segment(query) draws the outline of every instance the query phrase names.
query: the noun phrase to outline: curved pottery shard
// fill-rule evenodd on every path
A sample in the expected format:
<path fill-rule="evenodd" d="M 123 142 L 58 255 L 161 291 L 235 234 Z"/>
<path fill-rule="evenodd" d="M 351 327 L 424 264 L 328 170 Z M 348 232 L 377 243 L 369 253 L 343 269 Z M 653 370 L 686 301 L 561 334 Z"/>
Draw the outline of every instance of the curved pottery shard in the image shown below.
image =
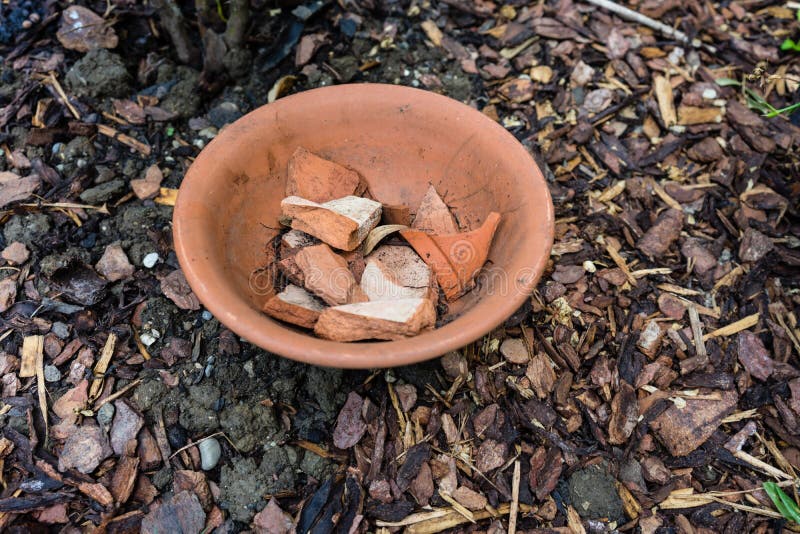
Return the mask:
<path fill-rule="evenodd" d="M 500 221 L 500 213 L 491 212 L 481 227 L 472 231 L 446 235 L 431 235 L 415 230 L 404 230 L 400 233 L 434 272 L 440 287 L 449 301 L 455 300 L 474 286 L 474 279 L 486 261 L 493 237 Z"/>

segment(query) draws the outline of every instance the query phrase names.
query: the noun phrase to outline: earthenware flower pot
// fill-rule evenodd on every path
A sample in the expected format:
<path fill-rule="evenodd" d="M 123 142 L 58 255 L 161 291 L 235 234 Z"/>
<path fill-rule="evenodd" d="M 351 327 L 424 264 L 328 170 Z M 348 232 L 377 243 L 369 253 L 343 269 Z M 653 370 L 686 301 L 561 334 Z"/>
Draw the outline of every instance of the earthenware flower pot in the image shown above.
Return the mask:
<path fill-rule="evenodd" d="M 312 364 L 344 368 L 377 368 L 410 364 L 439 356 L 477 340 L 504 321 L 525 302 L 540 277 L 552 245 L 554 226 L 553 207 L 542 172 L 524 147 L 502 127 L 478 111 L 445 96 L 406 87 L 375 84 L 356 84 L 320 88 L 287 97 L 251 112 L 226 128 L 200 153 L 183 180 L 174 212 L 174 242 L 184 274 L 199 299 L 222 324 L 252 343 L 278 355 Z M 450 305 L 444 326 L 409 339 L 386 342 L 339 343 L 316 338 L 304 331 L 273 320 L 259 310 L 269 295 L 263 269 L 269 260 L 268 244 L 279 231 L 280 202 L 284 196 L 288 160 L 298 145 L 357 170 L 366 178 L 373 198 L 387 204 L 417 206 L 431 183 L 436 187 L 464 230 L 478 228 L 492 210 L 501 213 L 501 220 L 476 288 Z"/>

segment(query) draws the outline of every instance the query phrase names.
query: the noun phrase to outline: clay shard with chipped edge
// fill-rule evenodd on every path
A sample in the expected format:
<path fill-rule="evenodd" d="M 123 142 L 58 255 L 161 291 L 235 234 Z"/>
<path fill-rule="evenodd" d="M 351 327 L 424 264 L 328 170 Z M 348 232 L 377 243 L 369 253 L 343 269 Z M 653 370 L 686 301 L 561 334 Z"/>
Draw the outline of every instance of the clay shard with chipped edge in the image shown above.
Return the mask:
<path fill-rule="evenodd" d="M 274 318 L 306 328 L 313 328 L 322 312 L 326 307 L 323 303 L 306 290 L 290 283 L 283 291 L 270 298 L 262 308 L 264 312 Z"/>
<path fill-rule="evenodd" d="M 374 301 L 331 307 L 321 313 L 313 331 L 322 338 L 342 342 L 372 339 L 392 340 L 415 336 L 423 330 L 430 329 L 434 326 L 436 319 L 435 307 L 432 301 L 424 298 L 396 299 L 390 307 L 383 301 Z"/>
<path fill-rule="evenodd" d="M 286 196 L 298 196 L 315 202 L 322 203 L 338 198 L 358 194 L 362 183 L 362 179 L 358 172 L 342 165 L 320 157 L 306 149 L 299 146 L 294 152 L 289 160 L 286 187 Z"/>
<path fill-rule="evenodd" d="M 291 219 L 291 227 L 311 235 L 333 247 L 342 250 L 351 251 L 358 247 L 368 234 L 380 221 L 381 213 L 381 204 L 369 199 L 353 196 L 348 196 L 320 204 L 297 196 L 291 196 L 284 199 L 281 203 L 282 214 Z"/>
<path fill-rule="evenodd" d="M 361 287 L 371 300 L 394 300 L 400 298 L 427 298 L 433 301 L 437 300 L 438 289 L 430 269 L 411 247 L 392 245 L 384 245 L 379 247 L 367 257 L 367 264 L 361 277 Z"/>
<path fill-rule="evenodd" d="M 429 265 L 448 301 L 452 301 L 474 287 L 474 279 L 487 260 L 493 237 L 501 219 L 500 213 L 491 212 L 480 228 L 472 231 L 448 235 L 430 235 L 417 230 L 404 230 L 400 233 L 411 245 L 425 262 Z"/>
<path fill-rule="evenodd" d="M 368 301 L 369 300 L 357 283 L 353 274 L 349 269 L 347 262 L 343 257 L 337 254 L 325 243 L 301 249 L 294 257 L 297 267 L 302 271 L 305 288 L 331 306 Z"/>

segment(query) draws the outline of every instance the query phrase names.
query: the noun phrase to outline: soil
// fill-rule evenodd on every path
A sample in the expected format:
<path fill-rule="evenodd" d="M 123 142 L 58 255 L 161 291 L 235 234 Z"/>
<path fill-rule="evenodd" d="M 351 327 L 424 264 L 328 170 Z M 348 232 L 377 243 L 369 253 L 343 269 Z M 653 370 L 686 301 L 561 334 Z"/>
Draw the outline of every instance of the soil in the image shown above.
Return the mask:
<path fill-rule="evenodd" d="M 736 86 L 714 84 L 716 77 L 742 79 L 778 109 L 797 101 L 798 56 L 777 52 L 786 32 L 797 34 L 791 9 L 770 2 L 631 6 L 704 39 L 698 50 L 580 2 L 391 2 L 387 1 L 327 2 L 304 22 L 301 35 L 326 34 L 307 64 L 297 64 L 291 28 L 300 22 L 290 6 L 271 12 L 273 2 L 256 2 L 245 45 L 228 50 L 204 49 L 204 59 L 181 64 L 170 34 L 153 7 L 115 1 L 108 21 L 121 38 L 116 50 L 67 51 L 55 37 L 62 6 L 51 2 L 37 11 L 15 0 L 0 5 L 0 171 L 41 178 L 34 196 L 6 202 L 4 185 L 1 248 L 20 241 L 31 253 L 22 265 L 3 264 L 0 280 L 16 280 L 0 315 L 1 428 L 0 446 L 0 532 L 103 524 L 131 513 L 132 530 L 160 521 L 159 504 L 225 533 L 264 527 L 257 516 L 271 499 L 308 530 L 332 531 L 326 520 L 363 532 L 426 510 L 421 503 L 450 509 L 443 496 L 448 480 L 483 494 L 494 511 L 512 500 L 514 463 L 521 465 L 518 530 L 567 532 L 570 506 L 589 527 L 664 532 L 777 531 L 793 523 L 751 510 L 774 511 L 770 500 L 758 489 L 767 478 L 751 460 L 725 447 L 741 431 L 747 454 L 782 470 L 800 469 L 800 346 L 798 342 L 798 183 L 799 113 L 767 120 Z M 172 206 L 133 196 L 130 183 L 156 164 L 164 175 L 161 187 L 176 190 L 196 154 L 227 124 L 266 102 L 273 84 L 287 74 L 296 77 L 290 93 L 346 81 L 394 83 L 434 90 L 476 107 L 505 126 L 533 153 L 545 172 L 558 215 L 554 255 L 530 303 L 484 339 L 433 362 L 372 373 L 316 368 L 271 355 L 237 338 L 204 309 L 183 309 L 163 293 L 163 280 L 179 266 L 171 245 Z M 119 492 L 124 457 L 115 455 L 87 474 L 56 470 L 68 431 L 95 418 L 104 432 L 118 424 L 112 403 L 83 402 L 75 423 L 55 416 L 55 404 L 85 379 L 90 383 L 104 376 L 100 399 L 119 391 L 144 418 L 144 425 L 156 438 L 162 428 L 171 455 L 150 471 L 135 471 L 136 490 L 117 503 L 86 492 L 89 481 Z M 687 419 L 697 427 L 689 455 L 673 456 L 669 421 L 649 426 L 665 410 L 693 398 Z M 48 440 L 36 379 L 19 372 L 23 341 L 43 334 Z M 684 488 L 731 492 L 727 501 L 752 507 L 746 514 L 711 500 L 699 506 L 658 507 Z M 92 268 L 112 243 L 119 243 L 136 271 L 118 282 L 106 282 Z M 208 42 L 226 28 L 223 20 L 184 8 L 192 43 Z M 203 473 L 194 443 L 211 434 L 223 445 L 221 461 Z M 679 122 L 692 108 L 725 110 L 719 120 L 674 125 L 664 119 L 671 101 Z M 497 348 L 505 338 L 522 339 L 531 363 L 507 362 Z M 507 513 L 471 525 L 454 511 L 457 529 L 499 531 L 509 525 Z M 118 337 L 111 364 L 97 375 L 92 372 L 111 333 Z M 201 480 L 187 497 L 176 488 L 177 471 L 193 471 Z M 718 416 L 713 408 L 729 390 L 738 394 L 734 412 Z M 696 326 L 713 335 L 700 345 L 693 341 L 689 305 L 700 311 Z M 149 151 L 98 132 L 100 123 L 147 145 Z M 59 91 L 42 80 L 52 72 L 80 118 L 61 102 Z M 657 96 L 654 79 L 667 73 L 670 91 Z M 547 82 L 530 81 L 541 66 L 552 68 Z M 678 216 L 662 225 L 662 212 L 677 205 Z M 40 18 L 27 29 L 20 22 L 35 11 Z M 105 2 L 80 2 L 102 15 Z M 420 26 L 432 20 L 442 40 Z M 640 508 L 634 513 L 621 495 L 630 495 Z M 155 253 L 159 260 L 145 267 L 144 258 Z M 512 48 L 534 39 L 510 59 Z"/>

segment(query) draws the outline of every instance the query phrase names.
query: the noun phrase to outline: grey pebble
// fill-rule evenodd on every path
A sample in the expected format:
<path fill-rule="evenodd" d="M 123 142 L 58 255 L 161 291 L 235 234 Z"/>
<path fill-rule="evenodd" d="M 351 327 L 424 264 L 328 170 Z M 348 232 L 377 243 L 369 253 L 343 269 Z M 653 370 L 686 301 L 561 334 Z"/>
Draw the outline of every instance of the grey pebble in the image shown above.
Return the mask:
<path fill-rule="evenodd" d="M 46 365 L 44 368 L 44 377 L 47 382 L 58 382 L 61 378 L 61 373 L 57 367 L 53 365 Z"/>
<path fill-rule="evenodd" d="M 98 422 L 102 427 L 106 428 L 110 427 L 112 421 L 114 416 L 115 410 L 115 406 L 109 402 L 100 407 L 97 413 L 96 417 Z"/>
<path fill-rule="evenodd" d="M 55 335 L 61 339 L 65 339 L 69 337 L 69 326 L 65 323 L 59 321 L 52 323 L 51 330 Z"/>
<path fill-rule="evenodd" d="M 201 459 L 201 466 L 203 470 L 210 470 L 214 468 L 219 461 L 221 454 L 221 446 L 217 439 L 213 438 L 206 438 L 198 444 L 198 447 Z"/>

